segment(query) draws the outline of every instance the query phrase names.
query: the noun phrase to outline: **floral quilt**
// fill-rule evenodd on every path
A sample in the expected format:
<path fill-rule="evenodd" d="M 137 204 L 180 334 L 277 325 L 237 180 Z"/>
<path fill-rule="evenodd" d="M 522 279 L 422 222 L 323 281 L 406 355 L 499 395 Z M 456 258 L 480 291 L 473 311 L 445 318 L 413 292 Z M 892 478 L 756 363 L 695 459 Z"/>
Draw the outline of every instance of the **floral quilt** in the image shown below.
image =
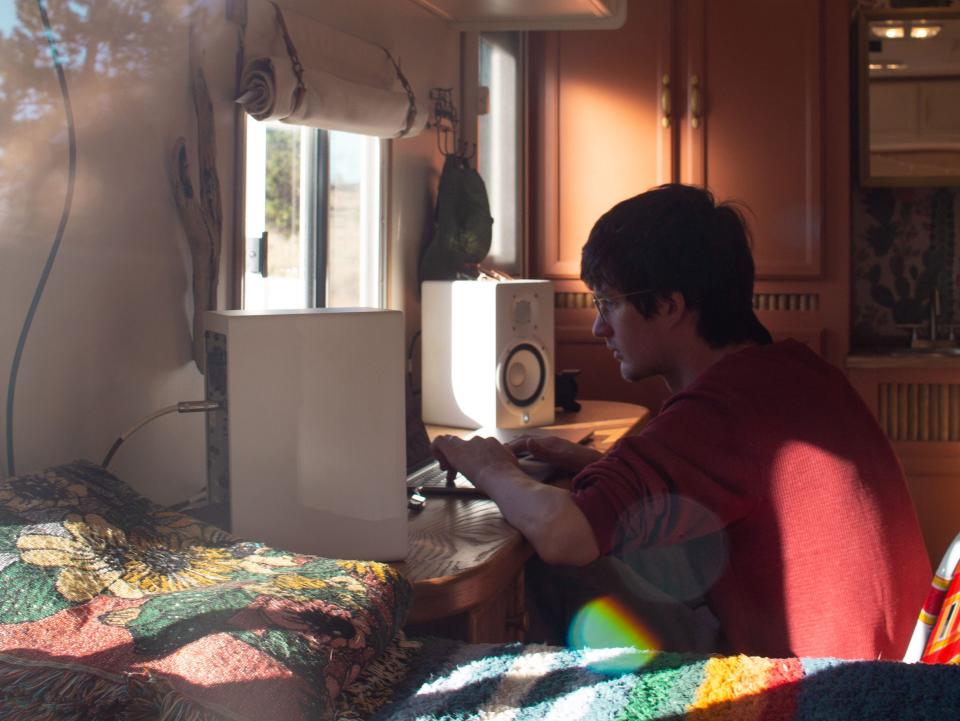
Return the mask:
<path fill-rule="evenodd" d="M 82 461 L 0 481 L 0 716 L 5 719 L 246 719 L 328 719 L 339 692 L 385 649 L 405 619 L 411 596 L 410 585 L 390 565 L 299 555 L 240 540 L 188 516 L 161 509 L 94 464 Z"/>

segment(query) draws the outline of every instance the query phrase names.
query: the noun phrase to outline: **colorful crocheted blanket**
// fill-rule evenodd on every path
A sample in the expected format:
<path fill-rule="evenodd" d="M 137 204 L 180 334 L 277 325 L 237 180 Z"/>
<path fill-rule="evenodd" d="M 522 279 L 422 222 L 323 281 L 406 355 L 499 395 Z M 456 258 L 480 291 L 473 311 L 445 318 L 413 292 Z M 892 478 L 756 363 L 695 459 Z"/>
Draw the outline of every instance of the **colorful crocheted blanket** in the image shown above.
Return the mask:
<path fill-rule="evenodd" d="M 389 565 L 292 554 L 234 538 L 188 516 L 162 510 L 94 464 L 80 462 L 0 481 L 0 718 L 6 720 L 67 719 L 290 720 L 329 718 L 336 695 L 384 650 L 404 620 L 411 596 L 410 585 Z"/>
<path fill-rule="evenodd" d="M 620 649 L 574 650 L 535 645 L 468 645 L 436 639 L 400 642 L 398 650 L 409 657 L 405 665 L 375 663 L 339 699 L 338 718 L 383 721 L 466 721 L 470 719 L 525 721 L 635 721 L 659 719 L 666 721 L 852 721 L 942 719 L 960 717 L 960 667 L 828 659 L 773 659 L 747 656 L 712 657 Z"/>

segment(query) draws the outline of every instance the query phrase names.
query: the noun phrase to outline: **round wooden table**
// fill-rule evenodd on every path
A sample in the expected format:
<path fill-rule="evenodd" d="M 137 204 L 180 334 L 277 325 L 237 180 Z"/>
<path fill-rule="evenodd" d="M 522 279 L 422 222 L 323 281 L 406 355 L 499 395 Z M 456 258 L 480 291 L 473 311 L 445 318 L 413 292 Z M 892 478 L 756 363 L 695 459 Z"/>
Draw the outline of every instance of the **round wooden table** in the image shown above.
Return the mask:
<path fill-rule="evenodd" d="M 514 640 L 522 635 L 523 617 L 522 568 L 533 551 L 523 537 L 505 521 L 495 503 L 489 499 L 433 495 L 421 511 L 411 511 L 409 527 L 409 551 L 405 561 L 395 564 L 413 584 L 415 598 L 408 622 L 419 626 L 418 631 L 428 631 L 441 620 L 460 616 L 457 627 L 464 639 L 472 642 Z M 649 409 L 639 405 L 605 401 L 582 401 L 580 412 L 559 414 L 554 424 L 546 427 L 586 428 L 594 432 L 590 446 L 606 452 L 620 437 L 637 432 L 649 418 Z M 470 430 L 427 426 L 431 438 L 441 434 L 470 434 Z"/>

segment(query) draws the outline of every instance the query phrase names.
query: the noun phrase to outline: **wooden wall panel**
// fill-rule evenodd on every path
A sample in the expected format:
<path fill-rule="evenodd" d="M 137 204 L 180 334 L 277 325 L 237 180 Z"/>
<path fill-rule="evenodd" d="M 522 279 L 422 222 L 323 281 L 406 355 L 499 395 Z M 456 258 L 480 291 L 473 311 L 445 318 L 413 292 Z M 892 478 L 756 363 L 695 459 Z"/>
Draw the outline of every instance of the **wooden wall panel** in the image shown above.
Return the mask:
<path fill-rule="evenodd" d="M 896 359 L 879 360 L 861 356 L 849 359 L 848 377 L 877 419 L 892 444 L 905 473 L 932 566 L 936 567 L 948 544 L 960 530 L 960 359 L 910 358 L 902 361 L 904 367 L 895 367 Z"/>
<path fill-rule="evenodd" d="M 936 568 L 951 541 L 960 531 L 960 444 L 924 444 L 923 448 L 914 449 L 896 442 L 894 446 L 902 463 L 917 514 L 932 567 Z M 929 473 L 923 469 L 934 467 Z"/>

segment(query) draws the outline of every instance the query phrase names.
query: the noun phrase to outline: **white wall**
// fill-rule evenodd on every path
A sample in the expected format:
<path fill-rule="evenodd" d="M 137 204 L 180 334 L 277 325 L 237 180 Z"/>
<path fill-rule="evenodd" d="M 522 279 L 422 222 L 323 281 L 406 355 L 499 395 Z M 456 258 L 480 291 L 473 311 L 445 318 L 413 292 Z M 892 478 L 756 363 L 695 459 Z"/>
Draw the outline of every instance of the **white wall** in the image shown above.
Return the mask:
<path fill-rule="evenodd" d="M 68 50 L 66 80 L 75 120 L 78 154 L 75 192 L 62 243 L 25 344 L 16 385 L 12 432 L 16 472 L 21 473 L 82 457 L 100 460 L 118 434 L 149 412 L 181 400 L 203 397 L 203 381 L 190 356 L 190 255 L 171 197 L 167 169 L 169 152 L 177 136 L 186 135 L 195 154 L 195 124 L 189 84 L 189 27 L 194 20 L 194 46 L 206 73 L 217 116 L 217 147 L 224 219 L 221 306 L 225 303 L 233 239 L 234 183 L 234 70 L 237 28 L 226 21 L 221 0 L 190 7 L 189 0 L 92 0 L 88 16 L 50 18 Z M 57 231 L 67 185 L 67 135 L 63 103 L 33 3 L 19 3 L 25 15 L 14 21 L 0 14 L 0 130 L 0 324 L 0 476 L 7 474 L 6 410 L 11 364 L 27 311 Z M 459 51 L 458 35 L 414 4 L 399 0 L 291 0 L 284 5 L 387 47 L 400 61 L 418 94 L 436 85 L 456 86 Z M 202 417 L 169 415 L 140 430 L 118 453 L 110 469 L 160 503 L 179 500 L 206 484 Z M 390 194 L 391 306 L 403 308 L 412 297 L 416 264 L 425 224 L 429 222 L 440 164 L 431 135 L 393 143 Z M 11 33 L 11 26 L 27 34 L 19 42 Z M 75 52 L 82 41 L 87 54 Z M 121 8 L 137 10 L 121 16 Z"/>

